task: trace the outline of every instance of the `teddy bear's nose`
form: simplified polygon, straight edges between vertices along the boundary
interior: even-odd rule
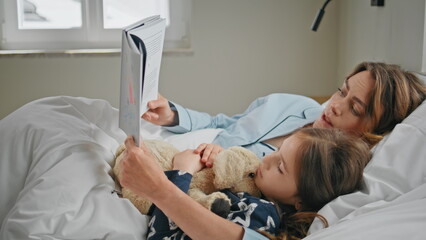
[[[250,178],[254,178],[255,177],[255,173],[251,173],[253,172],[249,173],[248,175]]]

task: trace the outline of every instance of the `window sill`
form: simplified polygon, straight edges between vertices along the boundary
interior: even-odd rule
[[[98,56],[106,57],[121,56],[121,49],[117,48],[111,49],[86,49],[64,50],[0,50],[0,58],[4,58],[17,57],[21,58],[34,57],[100,57]],[[189,56],[194,54],[192,49],[181,48],[183,49],[165,49],[163,52],[163,56]]]

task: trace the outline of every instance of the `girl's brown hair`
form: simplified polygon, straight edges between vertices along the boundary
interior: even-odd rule
[[[374,86],[371,92],[365,120],[372,123],[372,129],[366,129],[365,134],[365,140],[373,145],[382,139],[382,136],[388,133],[399,123],[418,107],[426,99],[426,87],[417,76],[410,72],[402,70],[400,66],[396,65],[377,62],[363,62],[356,66],[351,74],[346,78],[349,78],[358,73],[364,71],[369,71],[372,77],[375,81]]]
[[[317,217],[327,226],[327,220],[317,213],[323,206],[332,200],[341,195],[347,194],[360,189],[363,183],[363,169],[369,161],[371,157],[368,144],[359,138],[337,129],[304,128],[294,133],[301,141],[298,151],[298,195],[301,200],[301,208],[297,211],[291,207],[286,207],[282,216],[282,235],[277,237],[269,236],[272,239],[297,239],[305,237],[314,218]]]

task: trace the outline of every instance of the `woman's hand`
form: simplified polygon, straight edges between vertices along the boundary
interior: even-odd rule
[[[151,153],[141,141],[141,147],[136,146],[132,137],[128,137],[125,141],[126,149],[123,153],[124,155],[122,161],[120,162],[121,166],[121,174],[120,182],[121,186],[128,188],[140,196],[148,198],[152,201],[155,199],[161,198],[164,191],[168,192],[167,187],[171,183],[167,178],[161,168],[155,160]]]
[[[208,167],[212,167],[213,165],[213,163],[217,154],[224,150],[225,149],[220,146],[215,144],[209,144],[203,143],[205,144],[200,144],[194,151],[195,154],[199,154],[202,156],[200,160],[200,161]]]
[[[168,100],[159,94],[158,95],[158,99],[156,100],[149,101],[147,105],[149,110],[140,117],[143,118],[143,119],[157,125],[174,125],[178,124],[176,119],[177,113],[170,108]]]
[[[174,156],[173,161],[173,169],[176,170],[180,170],[185,171],[192,174],[192,175],[197,172],[204,168],[204,164],[200,161],[201,157],[200,155],[195,153],[194,150],[186,150],[184,151],[179,153]]]
[[[193,239],[242,239],[244,232],[243,228],[239,225],[220,217],[196,202],[186,194],[169,181],[161,168],[154,159],[150,152],[141,141],[141,147],[137,147],[134,142],[132,137],[128,137],[125,142],[126,148],[121,164],[122,166],[120,184],[124,187],[128,188],[137,194],[150,200],[159,208],[186,233]],[[182,153],[175,157],[175,163],[183,161],[196,162],[202,166],[200,162],[200,155],[194,153],[194,149]]]

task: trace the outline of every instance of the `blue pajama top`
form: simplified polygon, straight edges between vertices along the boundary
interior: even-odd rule
[[[212,128],[218,128],[223,129],[212,142],[226,148],[233,146],[242,146],[254,152],[260,158],[274,151],[275,148],[262,142],[275,137],[287,135],[300,128],[315,121],[321,114],[323,110],[322,106],[313,99],[299,95],[278,93],[255,99],[243,113],[232,116],[228,116],[224,114],[219,114],[215,116],[185,108],[175,103],[169,103],[178,112],[179,121],[179,125],[164,128],[176,133],[183,133],[201,129]]]

